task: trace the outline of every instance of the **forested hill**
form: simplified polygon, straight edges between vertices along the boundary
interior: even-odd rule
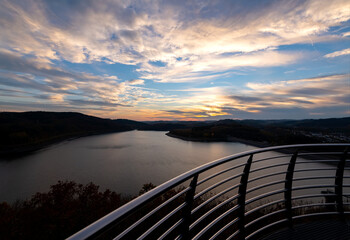
[[[178,137],[186,140],[197,141],[247,141],[247,143],[255,144],[259,146],[282,145],[287,144],[310,143],[350,142],[350,118],[330,118],[332,119],[302,120],[235,120],[227,119],[209,123],[205,126],[195,127],[180,129],[176,129],[169,132],[168,136]]]
[[[242,124],[257,127],[268,126],[295,128],[302,129],[306,131],[314,131],[337,132],[342,132],[345,134],[350,134],[350,117],[346,117],[342,118],[338,118],[318,119],[291,120],[242,120],[238,121]]]
[[[135,127],[122,121],[104,119],[73,112],[24,112],[20,113],[10,112],[0,112],[0,155],[6,155],[21,154],[41,148],[49,144],[71,138],[96,134],[125,131],[135,129]]]
[[[170,131],[169,136],[177,137],[188,140],[203,141],[243,141],[253,141],[267,145],[274,145],[298,143],[341,142],[350,142],[350,118],[344,118],[297,120],[234,120],[230,119],[215,121],[169,121],[141,122],[124,119],[118,119],[114,120],[95,117],[73,112],[24,112],[20,113],[10,112],[0,112],[0,158],[7,156],[13,156],[30,152],[41,148],[53,143],[72,138],[97,134],[126,131],[135,129],[142,130],[147,130]]]

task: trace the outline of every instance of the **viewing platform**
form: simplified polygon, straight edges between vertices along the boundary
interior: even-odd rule
[[[350,169],[349,152],[350,144],[301,144],[295,145],[280,146],[257,149],[228,156],[200,166],[168,181],[135,199],[93,223],[67,239],[73,240],[82,239],[232,239],[295,240],[300,239],[317,240],[336,239],[341,240],[350,239]]]
[[[301,239],[310,240],[346,240],[350,239],[350,231],[349,222],[336,220],[324,220],[322,221],[315,221],[294,226],[293,228],[289,228],[283,229],[271,234],[262,240],[303,240]]]

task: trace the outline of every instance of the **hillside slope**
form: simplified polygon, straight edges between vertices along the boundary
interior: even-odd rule
[[[2,155],[23,154],[43,147],[52,143],[71,138],[96,134],[126,131],[135,129],[129,125],[123,122],[114,121],[109,119],[104,119],[73,112],[25,112],[21,113],[9,112],[0,112],[0,156]]]

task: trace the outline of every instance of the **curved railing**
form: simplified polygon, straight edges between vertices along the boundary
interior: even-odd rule
[[[119,208],[69,238],[73,240],[78,239],[225,239],[257,239],[279,228],[324,217],[344,219],[350,217],[350,168],[347,163],[350,144],[301,144],[257,149],[222,158],[196,168],[170,180]]]

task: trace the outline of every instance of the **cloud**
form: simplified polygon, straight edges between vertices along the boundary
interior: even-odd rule
[[[344,49],[340,51],[338,51],[324,55],[326,56],[323,57],[328,58],[332,58],[345,55],[349,55],[350,53],[350,48],[346,48],[348,49]]]
[[[46,100],[48,104],[62,106],[73,106],[82,106],[93,109],[100,107],[105,110],[112,110],[121,107],[130,107],[155,96],[160,97],[150,89],[142,89],[136,86],[144,83],[143,80],[122,81],[116,76],[103,75],[103,76],[71,71],[60,68],[36,58],[20,55],[19,53],[7,51],[0,51],[0,92],[5,93],[6,96],[2,94],[2,100],[5,96],[8,101],[22,102],[25,105],[25,103],[34,103],[39,101]]]
[[[196,88],[185,90],[188,95],[177,102],[177,108],[173,108],[164,111],[175,116],[194,118],[216,119],[223,116],[234,118],[291,118],[291,114],[297,118],[309,117],[314,113],[320,114],[331,117],[330,113],[340,116],[344,115],[349,104],[350,100],[350,96],[348,92],[348,74],[334,74],[309,78],[263,83],[247,83],[247,89],[234,89],[230,87]]]
[[[255,97],[249,96],[239,96],[235,95],[237,96],[232,95],[234,96],[229,96],[229,98],[233,99],[233,100],[246,103],[247,102],[259,102],[264,100],[264,98]]]
[[[31,57],[24,56],[19,53],[0,49],[0,69],[4,70],[8,72],[12,72],[23,73],[27,75],[38,76],[46,78],[55,77],[59,78],[61,82],[65,80],[63,79],[73,78],[79,81],[86,81],[90,78],[83,74],[70,72],[60,68],[56,67],[49,63],[39,58]]]
[[[327,34],[328,29],[350,19],[349,2],[345,0],[335,0],[326,3],[314,0],[306,1],[293,1],[289,0],[268,2],[253,1],[248,8],[244,1],[229,2],[225,1],[188,1],[176,3],[169,1],[156,2],[136,1],[114,1],[108,0],[98,3],[94,1],[61,1],[57,4],[50,1],[15,1],[1,0],[0,25],[2,32],[0,39],[0,47],[15,50],[23,54],[32,54],[45,60],[65,60],[76,63],[90,63],[96,61],[137,65],[142,79],[149,79],[161,82],[182,82],[204,80],[206,76],[199,71],[215,74],[228,70],[245,67],[262,67],[277,66],[294,63],[304,56],[300,53],[285,53],[278,50],[278,46],[314,42],[320,42],[334,39],[338,36]],[[149,61],[163,62],[165,66],[150,66]]]
[[[282,81],[266,83],[247,83],[248,90],[245,93],[249,95],[253,95],[262,98],[272,106],[299,107],[309,109],[320,107],[333,106],[345,106],[349,104],[349,99],[345,97],[348,96],[348,74],[336,74],[334,75],[329,75],[303,79]],[[253,101],[245,101],[245,105],[250,103]],[[260,101],[258,98],[256,102],[258,106]]]
[[[305,54],[297,52],[288,52],[266,51],[261,51],[244,54],[224,55],[215,56],[208,55],[197,57],[193,60],[181,60],[167,66],[167,68],[155,68],[152,66],[143,69],[143,78],[150,79],[160,82],[183,82],[204,81],[208,81],[212,79],[216,79],[228,76],[233,73],[221,73],[223,72],[233,70],[244,67],[266,67],[279,66],[291,64],[302,58]]]
[[[145,84],[144,80],[137,79],[135,80],[128,81],[128,84],[131,85],[144,85]]]
[[[219,108],[214,108],[207,106],[208,107],[204,107],[201,109],[194,109],[174,110],[167,110],[166,112],[171,114],[174,118],[190,118],[195,119],[215,117],[218,116],[226,116],[231,115],[226,113]]]
[[[336,90],[330,89],[326,89],[314,87],[315,88],[309,87],[308,88],[292,89],[288,91],[290,94],[297,95],[315,96],[329,95],[333,94],[337,94],[339,92]]]
[[[85,100],[71,99],[72,100],[68,100],[72,105],[81,106],[98,106],[111,107],[122,106],[127,107],[131,107],[129,106],[116,103],[108,102],[98,101],[94,101],[90,100],[90,101]]]
[[[136,0],[119,1],[107,0],[100,2],[89,0],[84,1],[14,0],[0,0],[0,89],[3,101],[17,109],[20,105],[38,107],[40,101],[61,109],[85,109],[91,112],[103,111],[107,114],[115,114],[121,108],[126,117],[145,116],[159,118],[175,118],[177,113],[180,118],[230,116],[237,113],[243,116],[252,116],[260,112],[271,112],[275,109],[308,109],[318,113],[330,106],[343,105],[350,103],[346,94],[348,75],[338,74],[284,81],[266,82],[265,68],[280,67],[291,76],[296,76],[298,69],[293,72],[285,67],[315,59],[317,53],[298,47],[322,42],[343,41],[350,35],[334,29],[345,26],[350,17],[350,2],[346,0],[319,1],[315,0],[248,1],[158,1]],[[88,70],[84,66],[97,62],[104,64],[117,64],[132,65],[136,76],[123,79],[113,74],[79,72],[67,69],[72,66]],[[249,73],[261,71],[261,82],[255,82],[247,77],[236,80],[235,76]],[[225,86],[205,88],[197,87],[208,82],[218,83],[218,79],[231,82]],[[349,54],[349,48],[323,56],[329,58]],[[172,86],[181,86],[167,83],[187,83],[177,91],[170,91]],[[242,87],[244,81],[250,81]],[[158,87],[158,91],[149,87]]]

